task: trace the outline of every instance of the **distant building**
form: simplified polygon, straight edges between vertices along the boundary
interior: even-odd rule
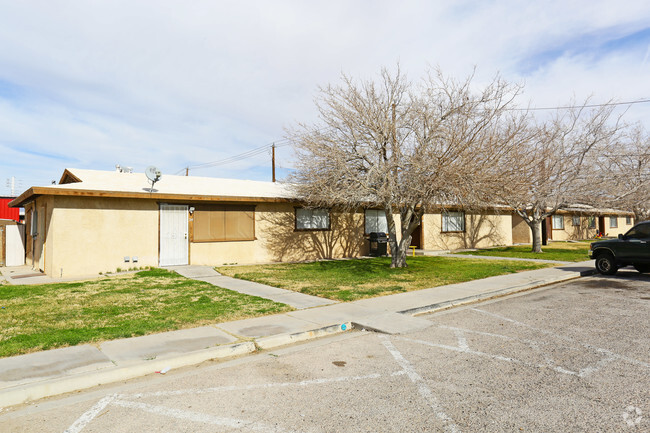
[[[12,220],[17,222],[21,222],[21,215],[20,208],[9,208],[8,204],[17,197],[5,196],[0,196],[0,220]]]

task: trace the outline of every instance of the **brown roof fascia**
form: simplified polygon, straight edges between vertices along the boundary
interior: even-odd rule
[[[10,202],[8,204],[9,207],[23,207],[23,205],[31,201],[32,200],[30,200],[35,193],[34,192],[34,188],[36,187],[32,187],[22,193],[21,195]]]
[[[554,214],[561,215],[566,215],[601,216],[634,216],[633,212],[629,211],[613,209],[599,209],[595,208],[587,210],[578,209],[560,209]]]
[[[182,194],[125,192],[73,189],[64,188],[59,189],[50,187],[32,187],[16,199],[8,204],[12,207],[19,207],[41,195],[58,196],[91,197],[116,198],[143,199],[149,199],[161,201],[208,202],[250,202],[257,203],[261,202],[274,203],[287,203],[296,202],[297,200],[285,198],[220,196],[213,196]]]

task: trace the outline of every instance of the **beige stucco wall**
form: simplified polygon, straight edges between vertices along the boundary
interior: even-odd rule
[[[423,237],[424,249],[431,250],[450,250],[483,247],[512,244],[512,218],[510,214],[487,213],[483,214],[465,214],[465,231],[461,233],[442,233],[442,216],[439,212],[434,214],[425,214],[423,218]]]
[[[64,277],[84,275],[90,275],[133,267],[158,266],[158,239],[159,225],[158,204],[152,200],[144,200],[55,196],[50,198],[52,210],[46,242],[45,272],[54,277]],[[124,256],[138,257],[138,263],[125,263]]]
[[[552,239],[557,241],[572,240],[589,239],[594,238],[598,231],[598,216],[594,217],[596,221],[596,228],[589,228],[588,225],[589,216],[585,215],[579,215],[580,219],[580,226],[573,226],[572,214],[562,214],[564,222],[564,229],[559,229],[553,228],[552,235]],[[633,225],[633,218],[631,224],[626,224],[626,216],[611,216],[617,219],[618,224],[618,228],[610,228],[610,215],[605,215],[605,235],[609,237],[615,237],[628,231]]]
[[[626,216],[614,216],[617,220],[618,224],[618,228],[610,228],[610,216],[605,216],[605,232],[607,236],[612,237],[616,237],[620,234],[625,234],[629,229],[633,227],[634,223],[634,218],[631,218],[631,224],[626,224]]]
[[[560,241],[588,239],[592,238],[597,234],[598,221],[598,217],[594,216],[596,223],[594,228],[589,228],[589,216],[583,215],[577,215],[580,219],[580,224],[576,226],[573,225],[573,214],[562,214],[564,225],[563,229],[552,228],[552,240]]]
[[[190,247],[190,264],[217,265],[225,263],[251,263],[313,260],[327,258],[356,257],[367,253],[367,243],[363,236],[364,224],[364,213],[342,213],[333,211],[330,216],[331,230],[323,231],[295,231],[295,209],[292,204],[265,203],[255,206],[255,240],[230,242],[191,242]]]
[[[55,196],[38,198],[34,205],[46,216],[38,218],[44,226],[44,272],[53,277],[89,276],[132,267],[159,266],[159,203],[154,200],[120,199],[116,198]],[[258,203],[255,209],[255,241],[189,243],[189,263],[199,265],[218,265],[226,263],[253,263],[312,260],[326,258],[354,257],[368,254],[368,242],[364,234],[364,211],[352,213],[332,211],[331,216],[331,231],[295,231],[295,205],[286,203]],[[422,239],[425,249],[438,250],[507,245],[512,244],[512,216],[508,214],[466,214],[466,231],[462,233],[441,233],[442,215],[437,213],[424,215]],[[124,263],[124,256],[138,256],[138,263]],[[192,207],[192,202],[182,203]],[[399,216],[395,221],[399,228]]]

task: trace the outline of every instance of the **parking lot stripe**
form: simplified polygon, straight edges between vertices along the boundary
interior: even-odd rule
[[[501,315],[476,308],[470,310],[497,318],[532,330],[538,332],[543,333],[568,342],[574,342],[584,347],[598,352],[606,357],[625,361],[629,363],[650,368],[650,364],[639,360],[621,355],[606,349],[600,348],[587,343],[584,343],[568,337],[546,330],[529,325],[525,323],[514,320]]]
[[[402,368],[411,381],[416,385],[421,396],[425,399],[435,412],[437,418],[439,418],[445,425],[445,430],[454,433],[460,432],[460,431],[451,418],[446,414],[433,393],[424,380],[415,370],[411,363],[406,359],[403,356],[386,336],[380,336],[382,343],[397,362]]]
[[[100,400],[90,409],[79,417],[71,426],[66,429],[64,433],[78,433],[89,423],[103,410],[113,401],[116,399],[117,395],[113,394],[105,397]]]
[[[280,428],[281,427],[267,425],[250,421],[215,416],[196,412],[188,411],[136,402],[123,400],[115,400],[111,402],[114,405],[126,408],[136,409],[155,414],[200,423],[227,427],[232,428],[247,428],[256,431],[267,432],[271,433],[275,432],[280,433],[293,431]]]

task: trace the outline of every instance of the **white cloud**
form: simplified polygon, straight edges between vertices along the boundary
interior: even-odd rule
[[[438,65],[448,74],[465,77],[476,64],[479,83],[499,72],[510,81],[526,80],[526,97],[535,105],[555,105],[592,95],[595,101],[647,98],[648,46],[618,46],[599,53],[604,43],[647,29],[650,18],[650,5],[646,2],[532,2],[498,1],[476,2],[303,1],[245,2],[205,1],[40,1],[26,2],[0,1],[0,148],[0,180],[13,175],[26,181],[58,178],[65,166],[111,169],[117,162],[141,170],[151,163],[160,166],[164,173],[173,173],[188,165],[222,159],[283,138],[283,127],[316,118],[312,101],[318,85],[337,81],[341,72],[363,77],[374,76],[381,66],[393,67],[396,62],[416,81],[428,67]],[[252,159],[195,174],[267,179],[268,155],[260,155]],[[631,108],[630,119],[649,119],[647,105]],[[290,151],[286,147],[278,150],[280,163],[290,167]]]

